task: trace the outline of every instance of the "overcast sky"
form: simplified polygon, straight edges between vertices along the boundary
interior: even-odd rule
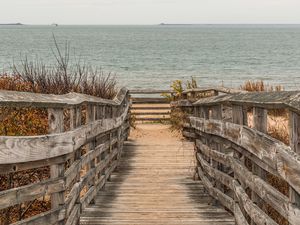
[[[66,24],[147,24],[170,23],[202,23],[206,24],[215,23],[278,23],[300,23],[300,0],[0,0],[0,23],[8,23],[19,22],[27,24],[49,24],[53,23]]]

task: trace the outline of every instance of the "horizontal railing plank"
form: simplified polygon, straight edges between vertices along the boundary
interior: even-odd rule
[[[213,91],[224,93],[245,93],[246,91],[241,90],[237,89],[222,87],[210,87],[206,88],[200,88],[188,89],[183,91],[183,94],[194,93],[201,93]]]
[[[228,163],[231,167],[235,175],[238,179],[252,190],[258,194],[260,198],[270,205],[272,205],[283,217],[288,218],[290,214],[294,214],[294,210],[290,211],[289,206],[289,199],[284,195],[258,176],[254,175],[244,166],[237,160],[233,156],[218,152],[210,148],[199,140],[197,140],[197,145],[200,151],[205,153],[205,155],[212,157],[212,159],[220,162],[224,162]],[[233,189],[233,184],[228,184],[230,181],[226,174],[222,174],[222,172],[217,170],[213,168],[201,158],[200,154],[198,152],[197,156],[198,160],[204,168],[207,173],[214,178],[220,181],[224,184]],[[231,178],[231,182],[234,180]]]
[[[231,211],[233,212],[235,203],[233,199],[226,195],[221,191],[214,187],[207,177],[204,174],[204,173],[200,167],[198,167],[197,170],[199,176],[210,195],[222,203],[222,205],[223,205]]]
[[[243,207],[244,209],[247,213],[257,225],[278,225],[278,223],[277,223],[272,219],[262,210],[255,204],[253,203],[247,194],[241,186],[237,181],[232,182],[234,186],[234,190],[238,200]]]
[[[259,158],[261,161],[277,170],[279,175],[285,180],[300,194],[300,177],[297,175],[300,174],[300,156],[296,153],[292,151],[290,147],[279,141],[265,134],[258,131],[245,126],[240,125],[216,120],[206,120],[201,118],[191,117],[190,119],[192,127],[199,130],[207,133],[216,135],[224,138],[242,147]]]
[[[0,192],[0,199],[1,203],[0,205],[0,209],[2,209],[19,204],[24,202],[31,201],[38,198],[55,193],[57,193],[65,190],[65,183],[63,178],[57,178],[53,179],[49,179],[41,182],[15,188],[6,190]]]
[[[259,107],[267,109],[289,109],[297,113],[300,113],[300,91],[275,91],[273,92],[257,92],[239,93],[209,97],[200,99],[192,104],[195,106],[208,106],[220,104],[230,104],[252,107]]]
[[[119,105],[124,99],[128,91],[126,88],[122,88],[113,100],[104,99],[88,95],[76,93],[71,93],[63,95],[43,94],[26,92],[6,91],[0,90],[0,107],[28,107],[51,108],[61,108],[74,106],[78,106],[84,104],[90,103],[96,105]]]
[[[98,120],[86,125],[80,127],[74,130],[62,133],[56,134],[37,136],[30,137],[2,136],[0,138],[0,164],[6,164],[21,163],[42,160],[47,160],[51,158],[65,155],[73,152],[86,143],[100,134],[113,129],[121,126],[128,112],[129,106],[127,107],[121,116],[117,118]]]
[[[54,224],[59,221],[61,221],[65,219],[65,209],[61,207],[60,208],[54,209],[37,215],[29,218],[12,224],[13,225],[41,225],[50,224]]]

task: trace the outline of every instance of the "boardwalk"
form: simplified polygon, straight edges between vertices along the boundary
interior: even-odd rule
[[[31,107],[48,111],[48,121],[49,134],[38,136],[0,136],[0,168],[1,182],[6,183],[8,189],[0,191],[0,224],[32,225],[36,224],[77,225],[81,224],[128,225],[151,224],[176,225],[180,224],[201,225],[248,225],[252,224],[263,225],[300,224],[300,155],[300,91],[281,92],[237,93],[227,89],[193,89],[184,92],[182,98],[168,105],[161,99],[130,97],[132,93],[123,87],[112,101],[85,95],[73,93],[62,95],[54,95],[0,91],[0,105],[13,109]],[[137,130],[129,129],[133,114],[151,121],[157,121],[157,116],[171,116],[173,120],[178,112],[182,112],[190,118],[184,122],[182,132],[184,136],[194,140],[194,142],[181,141],[179,137],[171,133],[167,125],[142,123],[146,120],[136,120],[141,123]],[[289,145],[281,141],[287,141],[269,132],[270,118],[284,121],[283,131],[289,134]],[[33,213],[32,209],[42,203],[49,204],[51,200],[51,207]],[[28,184],[19,181],[20,173],[35,179]],[[43,171],[43,179],[33,175],[32,170]],[[162,91],[137,91],[143,97],[146,93],[155,94]],[[195,170],[201,181],[193,181]],[[131,130],[130,140],[124,144]],[[211,206],[212,202],[216,203],[220,206]],[[248,118],[251,113],[253,119]]]
[[[139,125],[138,131],[133,131],[130,141],[126,144],[118,170],[111,176],[111,181],[106,184],[105,190],[100,191],[95,199],[95,203],[88,206],[84,211],[80,219],[80,225],[96,225],[105,224],[125,225],[152,224],[171,225],[183,224],[192,225],[196,224],[205,225],[229,225],[234,224],[234,218],[222,207],[218,207],[210,205],[211,199],[205,191],[201,181],[193,181],[194,155],[193,145],[185,141],[181,141],[169,132],[168,126],[160,125]]]

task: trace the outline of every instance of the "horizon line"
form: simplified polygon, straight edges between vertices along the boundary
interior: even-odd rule
[[[213,25],[300,25],[300,21],[299,23],[165,23],[145,24],[87,24],[89,23],[83,24],[67,24],[51,23],[47,24],[23,23],[18,22],[14,23],[0,23],[0,25],[30,25],[34,26],[37,25],[46,26],[50,26],[54,24],[57,24],[61,26],[68,26],[66,25],[73,26],[154,26],[181,25],[187,25],[185,26],[194,25],[208,25],[206,26]]]

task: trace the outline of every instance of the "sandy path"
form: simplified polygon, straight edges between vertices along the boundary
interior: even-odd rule
[[[170,129],[170,125],[160,124],[137,124],[137,125],[136,129],[131,129],[131,133],[129,138],[134,141],[146,143],[144,144],[153,144],[158,143],[161,145],[168,145],[176,142],[184,140],[180,133],[176,131],[173,131]]]

